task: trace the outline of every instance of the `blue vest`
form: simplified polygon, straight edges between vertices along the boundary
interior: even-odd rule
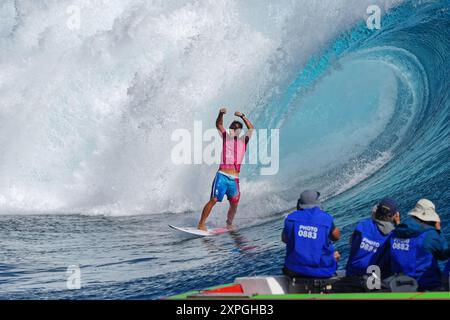
[[[333,223],[333,217],[317,207],[295,211],[288,215],[285,220],[284,232],[287,242],[285,263],[285,267],[290,270],[306,277],[328,278],[334,275],[337,268],[337,264],[334,258],[334,247],[329,237]]]
[[[355,232],[359,233],[360,238],[353,239],[351,246],[350,254],[346,268],[346,276],[365,275],[368,267],[373,264],[372,261],[377,251],[381,249],[386,240],[388,239],[389,235],[385,235],[379,231],[375,221],[371,218],[361,221],[356,227]]]
[[[416,237],[406,238],[399,238],[395,236],[391,236],[390,243],[391,271],[395,273],[403,273],[417,280],[420,288],[427,290],[437,288],[441,286],[441,272],[439,268],[437,260],[432,253],[424,249],[424,241],[428,232],[427,230]]]

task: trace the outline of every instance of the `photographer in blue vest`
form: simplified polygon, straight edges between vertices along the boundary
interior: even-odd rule
[[[366,275],[367,269],[373,262],[374,257],[378,250],[382,247],[390,234],[400,222],[400,214],[395,201],[386,197],[376,206],[372,212],[372,217],[363,220],[358,223],[352,235],[350,242],[351,246],[350,253],[346,268],[346,276],[361,276]]]
[[[357,225],[350,239],[351,248],[346,268],[346,276],[335,283],[333,287],[333,292],[337,293],[360,292],[367,292],[372,290],[367,285],[368,267],[374,265],[378,265],[381,271],[385,267],[377,264],[386,264],[388,260],[379,258],[386,245],[389,241],[389,236],[395,228],[400,222],[400,214],[398,210],[397,204],[393,199],[385,198],[376,205],[372,210],[372,217],[361,220]]]
[[[418,291],[437,290],[442,288],[441,273],[437,260],[446,260],[448,257],[448,245],[446,240],[441,234],[440,217],[436,212],[434,204],[430,201],[426,199],[422,199],[417,202],[415,208],[409,214],[409,219],[400,225],[394,230],[390,239],[389,247],[390,271],[396,274],[402,273],[417,280],[419,286]]]
[[[334,276],[337,268],[337,261],[339,258],[339,253],[334,251],[333,241],[337,241],[340,237],[340,231],[334,224],[332,216],[321,209],[319,199],[320,193],[316,191],[308,190],[301,193],[297,206],[297,210],[289,214],[285,219],[282,240],[286,245],[286,254],[283,272],[286,275],[293,278],[297,277],[312,278],[329,278]]]

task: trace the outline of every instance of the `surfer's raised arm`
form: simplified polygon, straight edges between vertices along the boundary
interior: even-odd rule
[[[242,112],[237,111],[236,110],[235,115],[243,120],[248,130],[253,130],[254,128],[253,124],[250,121]]]
[[[254,129],[254,127],[253,125],[247,117],[242,112],[236,111],[234,115],[241,118],[245,124],[248,130],[246,134],[247,137],[250,138]]]
[[[221,132],[219,133],[223,133],[225,130],[223,126],[223,116],[227,111],[227,109],[225,108],[221,108],[219,111],[218,118],[217,116],[216,123],[216,128]]]

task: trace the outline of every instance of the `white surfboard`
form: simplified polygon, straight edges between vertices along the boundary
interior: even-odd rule
[[[194,227],[179,227],[171,225],[168,226],[174,229],[191,235],[197,237],[205,237],[217,235],[225,233],[231,231],[226,228],[216,228],[208,229],[208,231],[206,231],[200,230]]]

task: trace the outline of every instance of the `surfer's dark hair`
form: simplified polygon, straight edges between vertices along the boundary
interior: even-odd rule
[[[238,121],[239,120],[235,120],[230,124],[230,128],[231,128],[235,125],[238,125],[240,129],[243,129],[243,125],[242,122]]]

